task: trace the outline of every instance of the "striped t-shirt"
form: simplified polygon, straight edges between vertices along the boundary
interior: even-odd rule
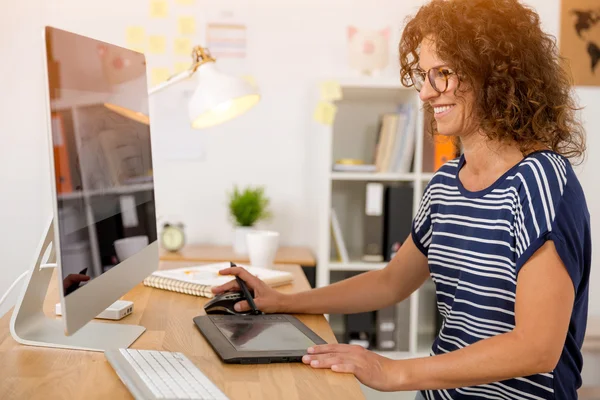
[[[591,254],[590,218],[582,189],[568,159],[550,151],[538,151],[527,156],[486,189],[474,193],[465,189],[458,178],[458,172],[465,163],[464,156],[446,163],[433,177],[426,189],[413,224],[412,233],[415,244],[427,256],[431,277],[435,283],[438,309],[443,318],[442,327],[432,347],[432,354],[447,353],[467,346],[480,340],[511,331],[515,325],[514,311],[517,279],[520,269],[547,240],[552,240],[572,280],[576,294],[567,337],[559,363],[553,371],[484,385],[447,390],[425,391],[421,394],[428,399],[577,399],[576,389],[581,385],[582,356],[580,351],[586,327]]]

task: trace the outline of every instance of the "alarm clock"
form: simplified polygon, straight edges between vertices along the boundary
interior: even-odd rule
[[[162,245],[167,251],[174,252],[179,251],[185,244],[185,239],[184,228],[183,224],[178,224],[164,223],[161,235],[161,239]]]

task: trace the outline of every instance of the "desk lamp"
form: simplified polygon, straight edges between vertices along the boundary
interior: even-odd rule
[[[216,59],[211,56],[209,50],[200,46],[195,46],[192,52],[193,62],[189,69],[170,77],[164,82],[151,89],[148,94],[152,95],[172,85],[196,75],[197,86],[188,104],[188,113],[192,128],[201,129],[217,125],[241,115],[257,104],[260,98],[257,88],[241,78],[233,77],[219,72],[215,65]],[[108,108],[124,116],[142,123],[149,124],[148,104],[139,104],[139,96],[127,97],[136,91],[122,90],[103,104]],[[145,81],[137,79],[123,85],[146,85]]]

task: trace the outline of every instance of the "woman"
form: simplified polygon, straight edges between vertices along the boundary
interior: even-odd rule
[[[406,26],[400,44],[401,75],[405,84],[415,86],[425,107],[433,111],[438,134],[458,138],[464,155],[444,165],[428,184],[413,225],[412,234],[385,269],[366,273],[330,286],[292,295],[282,295],[241,269],[227,269],[224,273],[238,274],[254,289],[258,308],[268,312],[305,313],[352,313],[380,309],[405,299],[431,275],[436,285],[438,308],[445,321],[432,347],[432,357],[394,361],[356,346],[340,344],[311,347],[303,361],[313,367],[354,374],[364,384],[383,391],[419,390],[421,399],[576,399],[582,365],[581,347],[586,326],[591,249],[589,216],[584,195],[569,161],[584,155],[582,128],[577,121],[568,78],[559,61],[553,40],[541,30],[538,14],[514,0],[434,0],[424,6]],[[234,283],[216,289],[217,293],[234,288]]]

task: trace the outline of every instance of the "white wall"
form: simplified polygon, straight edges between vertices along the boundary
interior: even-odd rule
[[[0,267],[0,298],[16,276],[28,268],[41,236],[44,224],[51,212],[49,176],[49,164],[47,152],[46,129],[43,98],[42,57],[41,14],[42,0],[28,0],[10,3],[0,15],[0,134],[1,141],[0,150],[0,222],[0,253],[2,260]],[[9,309],[8,304],[0,308],[0,317]],[[10,304],[14,303],[17,295],[12,295]]]
[[[371,0],[285,0],[255,0],[251,9],[241,0],[220,1],[198,0],[189,13],[196,15],[199,32],[194,42],[204,43],[203,26],[222,10],[230,8],[248,25],[248,58],[241,64],[223,62],[222,67],[232,72],[254,75],[261,88],[264,100],[246,116],[204,132],[184,132],[194,136],[190,141],[204,146],[204,157],[196,161],[174,161],[165,159],[165,147],[156,146],[155,168],[159,214],[181,216],[186,221],[189,242],[229,243],[231,230],[227,214],[225,193],[234,184],[264,184],[271,197],[275,218],[264,226],[281,231],[283,244],[307,245],[316,250],[315,180],[319,177],[310,167],[314,160],[314,150],[308,146],[313,127],[312,116],[316,80],[347,74],[345,59],[345,29],[348,24],[378,28],[388,25],[397,33],[406,14],[423,1]],[[152,33],[172,35],[176,28],[175,22],[151,22],[147,16],[148,0],[105,0],[101,2],[83,2],[79,0],[22,0],[12,3],[0,17],[0,84],[3,90],[0,100],[0,130],[3,140],[0,156],[0,182],[4,195],[1,201],[0,249],[4,263],[0,280],[1,294],[17,275],[28,267],[35,247],[42,233],[43,222],[50,213],[49,183],[40,32],[42,25],[47,24],[118,44],[125,44],[124,33],[128,25],[147,24]],[[600,144],[593,138],[600,122],[588,107],[583,113],[589,135],[589,161],[579,170],[594,222],[600,222],[600,211],[597,207],[600,191],[594,187],[592,173],[600,163],[594,155],[600,152]],[[185,115],[172,109],[161,112],[159,106],[172,100],[181,101],[181,91],[176,90],[153,98],[153,134],[158,143],[168,141],[173,130],[186,130],[180,123]],[[558,35],[559,0],[529,0],[540,13],[546,29]],[[591,104],[600,93],[599,89],[577,90],[583,105]],[[600,291],[592,289],[590,312],[600,316]],[[165,58],[148,56],[149,67],[162,66]],[[600,276],[593,274],[593,288],[600,288]]]

